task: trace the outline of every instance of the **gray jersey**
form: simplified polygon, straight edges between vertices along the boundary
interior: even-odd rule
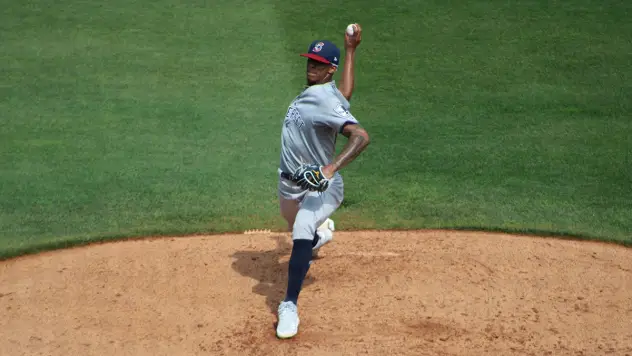
[[[330,164],[334,157],[337,136],[346,124],[357,124],[358,122],[349,110],[350,104],[337,88],[334,81],[319,85],[314,85],[307,88],[293,100],[288,109],[283,123],[281,141],[280,170],[292,174],[302,163],[325,165]]]

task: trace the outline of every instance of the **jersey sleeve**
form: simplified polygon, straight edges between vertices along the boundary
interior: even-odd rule
[[[359,123],[355,117],[351,113],[341,102],[338,101],[333,103],[319,115],[318,124],[324,125],[329,127],[340,133],[346,125],[351,124],[357,124]]]

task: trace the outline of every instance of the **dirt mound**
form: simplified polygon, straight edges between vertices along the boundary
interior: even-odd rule
[[[299,301],[301,325],[297,338],[277,341],[274,334],[276,308],[283,295],[291,243],[289,234],[254,234],[152,239],[103,244],[25,257],[0,263],[0,355],[25,355],[367,355],[632,355],[632,250],[608,244],[465,232],[428,231],[424,232],[336,232],[334,243],[327,245],[312,266]]]

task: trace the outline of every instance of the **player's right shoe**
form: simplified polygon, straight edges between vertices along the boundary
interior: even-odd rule
[[[297,306],[293,302],[289,301],[281,302],[278,308],[278,323],[276,331],[277,338],[285,339],[290,338],[294,336],[298,333],[298,327],[300,322],[298,314]]]
[[[324,223],[319,226],[316,232],[319,238],[317,243],[312,249],[312,257],[316,257],[320,248],[333,240],[333,231],[335,231],[335,225],[333,220],[328,218]]]

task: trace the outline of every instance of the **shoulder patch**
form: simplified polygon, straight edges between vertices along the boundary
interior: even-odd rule
[[[351,115],[349,111],[346,109],[344,107],[341,103],[338,103],[334,109],[334,112],[342,117],[347,117]]]

